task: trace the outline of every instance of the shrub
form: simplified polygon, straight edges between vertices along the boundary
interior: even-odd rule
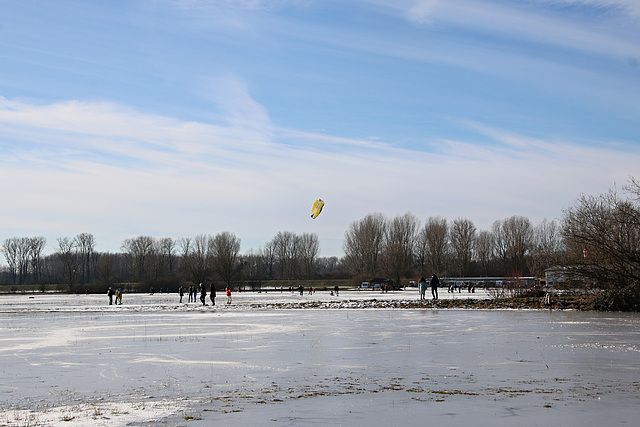
[[[604,291],[599,295],[596,298],[594,302],[594,309],[601,311],[623,311],[627,312],[632,311],[640,311],[640,286],[632,285],[622,288],[612,288]]]

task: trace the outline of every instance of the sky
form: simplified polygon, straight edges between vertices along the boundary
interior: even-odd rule
[[[639,0],[116,0],[109,2],[0,0],[0,242],[13,237],[46,236],[48,253],[56,250],[57,239],[91,232],[98,251],[120,252],[124,239],[140,236],[181,238],[230,231],[240,239],[242,253],[257,250],[281,231],[318,234],[321,256],[342,256],[344,234],[351,224],[377,211],[390,218],[410,212],[424,224],[430,216],[471,219],[479,230],[489,230],[493,222],[515,215],[527,216],[534,226],[545,219],[558,221],[581,194],[600,194],[640,176],[640,6]],[[311,204],[319,197],[327,204],[318,219],[310,219]]]

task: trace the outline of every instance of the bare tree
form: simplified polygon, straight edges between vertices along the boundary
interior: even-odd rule
[[[441,275],[445,274],[449,249],[447,219],[440,217],[429,217],[426,223],[419,233],[418,240],[421,241],[426,249],[426,266],[431,272]]]
[[[165,270],[171,275],[175,272],[175,268],[177,253],[176,255],[177,246],[177,242],[170,237],[160,238],[158,243],[159,249],[159,255],[161,259],[162,264],[165,266]]]
[[[34,284],[40,281],[42,277],[42,253],[46,245],[46,238],[42,236],[38,236],[29,239],[29,255],[33,280]]]
[[[488,276],[489,264],[494,258],[495,254],[495,246],[493,233],[484,230],[479,232],[475,240],[474,248],[477,260],[481,270],[481,274],[486,277]]]
[[[413,251],[415,259],[414,260],[414,265],[418,276],[426,276],[427,274],[428,247],[428,243],[424,229],[420,229],[417,233],[414,243],[414,247]]]
[[[581,196],[575,204],[564,212],[563,225],[563,234],[566,240],[569,260],[568,271],[577,276],[596,282],[598,286],[620,289],[632,287],[637,298],[637,290],[640,286],[640,185],[632,178],[625,190],[630,193],[631,199],[622,199],[613,189],[606,194],[595,196]]]
[[[454,264],[459,275],[463,277],[468,275],[472,259],[473,253],[474,243],[476,235],[476,228],[472,221],[468,219],[459,218],[454,220],[450,230],[450,238],[451,246],[454,257]]]
[[[216,235],[210,242],[211,246],[210,250],[212,258],[214,270],[223,281],[230,287],[233,279],[237,276],[240,271],[242,266],[241,259],[239,255],[241,243],[239,239],[232,233],[226,231]]]
[[[8,265],[8,269],[11,277],[13,285],[22,285],[30,282],[34,283],[40,280],[42,263],[42,252],[46,244],[46,239],[42,237],[23,238],[15,237],[9,239],[5,239],[2,250]]]
[[[538,277],[543,277],[545,273],[545,269],[561,264],[564,258],[565,247],[562,235],[562,229],[555,220],[549,221],[545,219],[534,228],[533,237],[533,245],[530,256],[528,259],[528,263],[531,273]]]
[[[533,244],[533,228],[528,218],[521,216],[513,216],[503,220],[498,220],[493,223],[492,230],[497,254],[503,262],[503,268],[506,275],[511,275],[516,273],[523,275],[527,272],[526,257]]]
[[[71,293],[79,275],[80,259],[78,255],[78,249],[76,240],[65,237],[57,239],[58,245],[57,250],[57,254],[61,262],[63,270],[63,277]]]
[[[123,242],[122,247],[128,258],[131,264],[134,278],[140,281],[148,280],[149,276],[150,266],[150,259],[154,246],[154,238],[150,236],[138,236],[138,237],[127,239]]]
[[[184,276],[192,283],[196,285],[203,283],[212,275],[213,269],[212,254],[211,250],[212,246],[212,237],[209,235],[201,234],[192,239],[182,239],[180,243],[182,250],[182,256],[181,269]]]
[[[15,237],[11,238],[5,239],[2,247],[2,251],[8,264],[8,268],[12,281],[13,286],[18,284],[18,254],[19,238]]]
[[[379,260],[382,251],[387,224],[387,219],[380,213],[369,214],[361,220],[353,222],[345,233],[345,237],[343,247],[345,254],[345,261],[352,274],[359,275],[362,279],[368,275],[373,277],[377,275],[380,269]]]
[[[276,277],[275,267],[276,259],[276,254],[275,256],[276,249],[276,245],[273,239],[265,244],[264,248],[259,251],[259,255],[262,257],[266,276],[268,279],[272,279]]]
[[[318,235],[314,233],[304,233],[299,236],[299,249],[298,249],[301,266],[307,279],[312,279],[315,272],[317,259],[320,249]]]
[[[80,272],[79,277],[81,283],[86,283],[92,280],[95,266],[93,263],[95,259],[94,256],[96,242],[94,236],[89,233],[82,233],[77,235],[75,239],[79,254],[79,264]]]
[[[255,251],[251,249],[241,257],[242,275],[249,281],[252,286],[260,287],[263,280],[267,278],[267,269],[265,263],[265,258],[260,250]]]
[[[30,251],[29,244],[29,238],[24,237],[18,239],[18,247],[17,245],[18,253],[18,262],[19,284],[21,285],[25,284],[28,278],[29,266],[29,255]]]
[[[111,285],[114,281],[115,257],[112,253],[103,253],[98,259],[96,266],[96,273],[97,277],[101,280],[107,285]]]
[[[386,230],[384,246],[382,259],[385,266],[385,270],[389,276],[394,282],[394,286],[400,287],[402,278],[410,277],[414,256],[413,249],[416,236],[419,225],[419,221],[412,213],[406,213],[403,215],[398,215],[388,223]]]
[[[299,237],[294,233],[286,231],[288,232],[278,232],[273,241],[274,253],[277,264],[278,263],[281,274],[281,276],[287,280],[296,279],[298,273],[297,269],[299,258],[298,250],[299,244]]]

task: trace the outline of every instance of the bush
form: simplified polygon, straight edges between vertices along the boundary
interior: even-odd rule
[[[594,309],[601,311],[623,311],[627,312],[632,311],[640,311],[640,286],[631,285],[624,288],[612,288],[604,291],[599,295],[596,298],[594,302]]]

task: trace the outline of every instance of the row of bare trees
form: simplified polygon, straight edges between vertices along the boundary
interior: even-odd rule
[[[414,214],[408,213],[389,219],[379,213],[373,213],[351,224],[345,233],[344,244],[344,261],[352,275],[364,278],[387,276],[398,282],[403,278],[427,276],[434,272],[444,276],[530,276],[543,277],[547,268],[559,266],[567,281],[599,287],[627,290],[625,298],[630,301],[637,297],[640,304],[640,184],[635,178],[630,178],[629,183],[623,187],[625,198],[614,189],[605,194],[592,196],[581,195],[573,206],[563,212],[562,222],[544,220],[535,227],[527,217],[515,216],[495,221],[490,230],[478,230],[470,219],[459,218],[449,222],[443,217],[429,217],[423,226]]]
[[[40,236],[28,238],[22,237],[17,237],[5,239],[1,248],[8,266],[3,273],[5,278],[2,282],[14,285],[54,283],[65,283],[71,286],[75,283],[87,283],[96,279],[100,275],[101,258],[107,255],[98,253],[95,249],[96,243],[94,236],[88,233],[82,233],[73,238],[66,237],[57,239],[57,244],[54,255],[43,256],[43,251],[46,246],[46,238]]]
[[[528,218],[521,216],[514,216],[494,222],[490,231],[479,231],[471,220],[463,218],[456,219],[450,223],[443,217],[429,217],[423,226],[415,215],[408,213],[389,219],[379,213],[373,213],[360,220],[353,222],[345,233],[344,245],[345,261],[352,274],[363,278],[381,276],[391,277],[397,284],[404,278],[429,275],[434,272],[444,276],[502,276],[517,272],[521,275],[543,275],[545,269],[562,262],[565,250],[560,226],[554,221],[545,221],[534,227]]]
[[[41,255],[46,243],[45,237],[5,239],[2,250],[8,265],[3,274],[4,282],[14,285],[41,283],[63,283],[72,291],[75,284],[84,284],[96,281],[108,284],[116,282],[137,282],[162,287],[177,286],[181,282],[198,283],[216,280],[228,285],[235,281],[243,280],[258,284],[265,280],[274,279],[296,280],[314,278],[320,276],[328,277],[345,276],[337,257],[319,258],[320,245],[317,234],[305,233],[300,235],[290,232],[280,232],[262,248],[244,255],[240,254],[241,242],[233,233],[226,231],[213,236],[204,234],[193,237],[177,239],[142,236],[126,239],[121,246],[122,253],[100,253],[96,251],[96,241],[92,234],[82,233],[73,238],[66,237],[58,239],[54,254],[47,256]]]
[[[367,279],[384,276],[399,284],[405,279],[437,273],[442,276],[489,276],[530,275],[542,277],[546,268],[562,265],[568,277],[617,288],[640,287],[640,185],[633,177],[624,189],[628,197],[622,197],[614,190],[602,195],[580,197],[563,215],[562,223],[545,220],[534,226],[527,217],[515,216],[495,221],[490,230],[478,230],[471,220],[462,217],[451,221],[441,217],[428,217],[424,224],[413,214],[405,213],[390,219],[379,213],[372,213],[352,223],[345,232],[343,244],[344,258],[321,258],[318,236],[312,233],[279,232],[261,248],[240,255],[241,241],[231,232],[177,239],[142,236],[124,240],[121,253],[98,253],[94,236],[83,232],[73,238],[58,238],[54,255],[43,256],[47,240],[43,237],[5,239],[1,249],[7,263],[2,272],[0,283],[19,285],[34,283],[66,283],[71,289],[74,283],[135,281],[145,283],[198,283],[215,279],[226,284],[241,280],[256,284],[273,279],[295,280],[321,277]]]
[[[436,272],[442,275],[504,275],[510,271],[542,275],[545,268],[560,263],[563,248],[560,230],[555,222],[544,221],[534,228],[527,218],[515,216],[494,223],[491,231],[478,231],[471,220],[460,218],[450,223],[442,217],[429,217],[423,227],[413,214],[409,213],[388,219],[377,212],[351,224],[345,234],[343,259],[319,257],[320,247],[318,236],[312,233],[279,232],[261,248],[240,255],[241,241],[231,232],[177,239],[142,236],[126,239],[122,245],[122,254],[97,253],[95,237],[87,232],[73,237],[58,238],[54,255],[43,258],[42,253],[47,241],[43,237],[6,239],[2,248],[8,264],[7,270],[12,284],[38,283],[44,281],[66,283],[71,287],[76,283],[125,281],[165,283],[175,283],[182,279],[195,284],[214,278],[228,284],[235,280],[246,280],[257,283],[269,279],[299,280],[321,276],[369,278],[379,276],[391,277],[395,283],[401,283],[403,279]]]

